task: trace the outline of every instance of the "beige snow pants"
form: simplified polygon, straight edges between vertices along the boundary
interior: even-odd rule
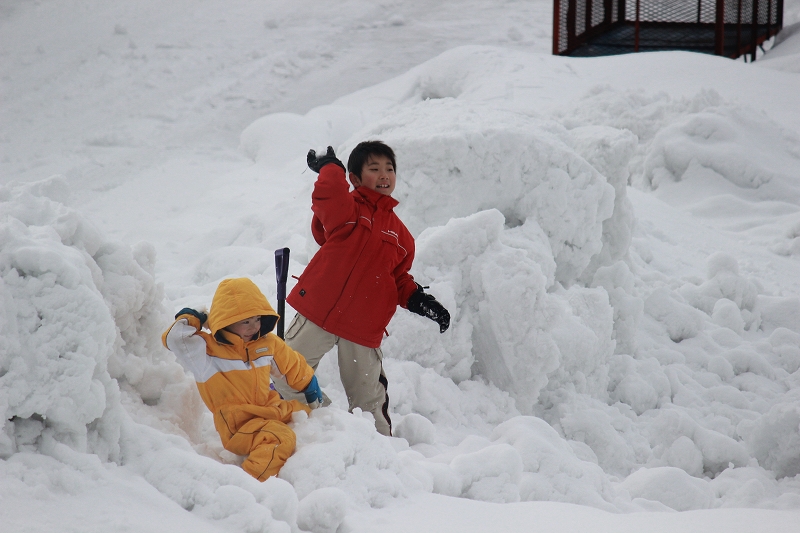
[[[349,404],[349,412],[358,406],[362,411],[372,413],[377,431],[384,435],[391,436],[391,422],[388,412],[389,399],[387,392],[388,383],[382,367],[383,354],[379,348],[368,348],[329,333],[298,313],[286,331],[285,340],[290,347],[304,356],[307,362],[315,371],[322,357],[336,345],[338,349],[338,361],[341,379]],[[304,394],[292,390],[284,380],[279,379],[274,382],[275,387],[284,399],[305,402]]]

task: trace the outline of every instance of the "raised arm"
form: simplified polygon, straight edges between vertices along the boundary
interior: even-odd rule
[[[191,372],[198,379],[202,378],[208,365],[208,358],[206,354],[206,342],[201,333],[202,326],[206,319],[206,314],[186,308],[176,313],[176,320],[168,330],[163,333],[162,340],[165,347],[175,354],[178,361],[183,367]]]
[[[328,147],[327,154],[318,157],[314,150],[310,150],[307,157],[308,166],[319,174],[312,193],[312,209],[317,218],[322,224],[326,233],[330,232],[349,221],[355,209],[355,202],[349,191],[349,184],[347,180],[345,167],[335,154],[332,147]]]

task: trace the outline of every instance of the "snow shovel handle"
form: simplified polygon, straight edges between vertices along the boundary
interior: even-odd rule
[[[290,248],[275,249],[275,262],[277,286],[277,302],[279,319],[277,323],[277,334],[282,340],[284,337],[284,322],[286,291],[286,287],[288,276]]]

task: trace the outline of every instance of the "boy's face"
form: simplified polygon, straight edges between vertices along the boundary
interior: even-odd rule
[[[261,326],[261,316],[255,316],[237,322],[226,327],[225,329],[241,337],[245,341],[249,341],[253,339],[259,331]]]
[[[349,178],[354,187],[363,186],[388,196],[394,191],[396,183],[396,177],[394,167],[391,161],[388,157],[381,155],[370,155],[364,165],[363,165],[360,178],[353,173],[349,173]]]

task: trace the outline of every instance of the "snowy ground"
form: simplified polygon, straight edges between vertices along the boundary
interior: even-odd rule
[[[800,502],[800,31],[800,1],[786,3],[784,36],[755,64],[687,53],[646,54],[586,60],[551,57],[551,2],[400,2],[240,1],[115,2],[47,0],[7,2],[0,6],[0,404],[6,422],[0,437],[0,517],[9,531],[302,531],[352,533],[374,531],[796,531]],[[399,309],[384,344],[396,438],[379,436],[367,416],[347,414],[334,357],[324,359],[318,377],[335,404],[294,421],[299,447],[278,478],[259,484],[236,466],[241,459],[223,450],[191,380],[160,345],[159,335],[180,306],[206,305],[223,277],[250,276],[274,302],[273,249],[290,245],[296,275],[315,251],[308,229],[312,174],[303,164],[306,150],[332,144],[343,157],[364,138],[382,138],[398,151],[398,212],[417,238],[418,255],[413,272],[453,313],[453,327],[444,335],[426,321]]]

